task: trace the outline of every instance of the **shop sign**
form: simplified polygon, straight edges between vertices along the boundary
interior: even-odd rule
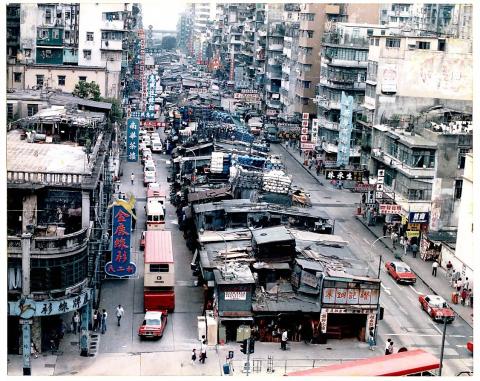
[[[315,148],[315,144],[313,143],[306,142],[302,142],[301,145],[301,149],[304,150],[314,150]]]
[[[266,111],[266,115],[269,116],[275,116],[277,114],[277,110],[273,109],[267,109]]]
[[[127,162],[138,162],[138,155],[139,133],[139,129],[140,123],[138,118],[129,118],[127,121]]]
[[[408,222],[411,223],[428,223],[429,219],[429,212],[410,212]]]
[[[309,113],[302,113],[302,120],[308,120],[309,118]]]
[[[371,309],[355,309],[347,308],[349,309],[343,308],[326,308],[321,310],[327,312],[325,313],[345,314],[367,314],[371,313]]]
[[[320,320],[321,333],[326,333],[327,331],[327,324],[328,314],[326,310],[327,309],[321,309]]]
[[[309,125],[309,121],[307,120],[302,120],[301,125],[303,127],[307,127],[308,129]]]
[[[359,289],[348,289],[347,296],[347,304],[358,304],[359,296]]]
[[[317,280],[316,276],[304,270],[302,270],[301,275],[301,282],[311,287],[316,288],[317,288],[318,284],[318,280]]]
[[[21,300],[14,302],[8,302],[8,316],[18,316],[22,315],[25,316],[25,312],[28,308],[31,312],[31,316],[49,316],[62,314],[77,310],[86,305],[90,301],[92,289],[86,288],[79,294],[68,298],[52,300],[38,301],[28,300],[28,302]]]
[[[304,143],[308,142],[308,135],[301,135],[300,140],[302,142],[306,142]]]
[[[227,300],[246,300],[246,291],[225,291],[225,295],[224,299]]]
[[[359,171],[337,170],[327,170],[325,175],[327,179],[331,180],[335,179],[336,180],[349,180],[362,181],[363,177],[363,171]]]
[[[417,223],[411,223],[410,225],[410,222],[407,226],[407,230],[416,231],[420,231],[421,229],[421,224]]]
[[[375,185],[373,184],[369,184],[357,183],[354,188],[354,191],[357,192],[362,192],[374,191],[375,189]],[[372,193],[372,199],[373,197],[373,192]]]
[[[407,238],[418,237],[420,236],[420,232],[418,231],[406,231],[406,234]]]
[[[401,213],[402,209],[400,205],[390,204],[380,204],[379,208],[380,214],[399,214]]]
[[[368,335],[368,333],[370,330],[371,329],[375,329],[375,325],[376,315],[372,313],[369,313],[367,316],[367,330],[366,335]]]
[[[131,197],[129,201],[119,200],[116,201],[113,206],[112,221],[112,250],[111,261],[105,264],[105,273],[110,276],[119,277],[133,276],[136,272],[136,265],[130,261],[131,239],[132,209],[131,209],[135,202],[135,198]]]

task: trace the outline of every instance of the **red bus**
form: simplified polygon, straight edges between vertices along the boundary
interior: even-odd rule
[[[171,233],[170,231],[156,230],[147,230],[145,236],[144,269],[144,310],[166,310],[173,311],[175,307],[175,294],[174,289],[175,281],[173,251]]]
[[[147,230],[159,230],[165,228],[165,216],[166,200],[166,196],[165,192],[159,189],[148,189],[147,194],[147,202],[145,207],[146,213],[146,224]]]
[[[322,367],[288,373],[288,376],[412,376],[435,375],[431,372],[440,368],[440,361],[433,355],[421,349],[417,349],[388,355],[344,362],[339,364],[334,364]]]

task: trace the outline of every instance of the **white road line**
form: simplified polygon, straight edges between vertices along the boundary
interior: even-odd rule
[[[369,245],[371,245],[371,243],[365,238],[363,238],[363,241],[367,243]]]
[[[432,322],[430,322],[437,331],[442,335],[442,331],[437,327],[436,323],[435,323],[431,321]]]
[[[384,286],[382,282],[381,285],[385,292],[389,295],[391,295],[390,288]]]
[[[426,334],[408,333],[392,333],[388,334],[385,334],[385,336],[406,336],[425,337],[440,337],[443,335],[441,334]],[[468,336],[458,335],[448,335],[447,333],[446,337],[457,338],[465,338]]]
[[[409,285],[409,286],[416,294],[421,295],[422,295],[422,293],[417,291],[416,290],[412,285]]]

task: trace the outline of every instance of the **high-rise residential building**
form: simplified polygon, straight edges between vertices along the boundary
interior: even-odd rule
[[[283,54],[284,58],[282,64],[282,76],[280,94],[280,101],[282,105],[282,113],[279,115],[284,119],[292,119],[294,112],[294,101],[295,97],[290,94],[295,94],[295,88],[297,75],[296,66],[298,51],[299,28],[300,24],[299,19],[300,9],[300,5],[296,3],[288,3],[284,5],[283,18],[285,25],[284,41]]]
[[[455,15],[454,19],[456,20],[456,37],[462,39],[472,39],[472,26],[473,8],[473,4],[456,4],[455,11]]]
[[[7,53],[7,57],[17,58],[17,54],[20,50],[20,4],[8,4],[6,8],[6,25],[7,29],[6,31]]]
[[[179,19],[177,23],[177,37],[178,35],[177,45],[181,50],[188,54],[193,55],[193,43],[192,39],[193,29],[193,23],[189,8],[179,15]]]
[[[256,3],[254,12],[255,28],[253,49],[254,49],[253,63],[254,71],[254,88],[262,92],[264,91],[265,77],[265,68],[266,44],[267,34],[265,22],[265,4],[260,3]]]

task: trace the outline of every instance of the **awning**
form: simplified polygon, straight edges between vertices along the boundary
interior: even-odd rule
[[[218,316],[218,320],[236,321],[253,321],[253,317],[226,317]]]

